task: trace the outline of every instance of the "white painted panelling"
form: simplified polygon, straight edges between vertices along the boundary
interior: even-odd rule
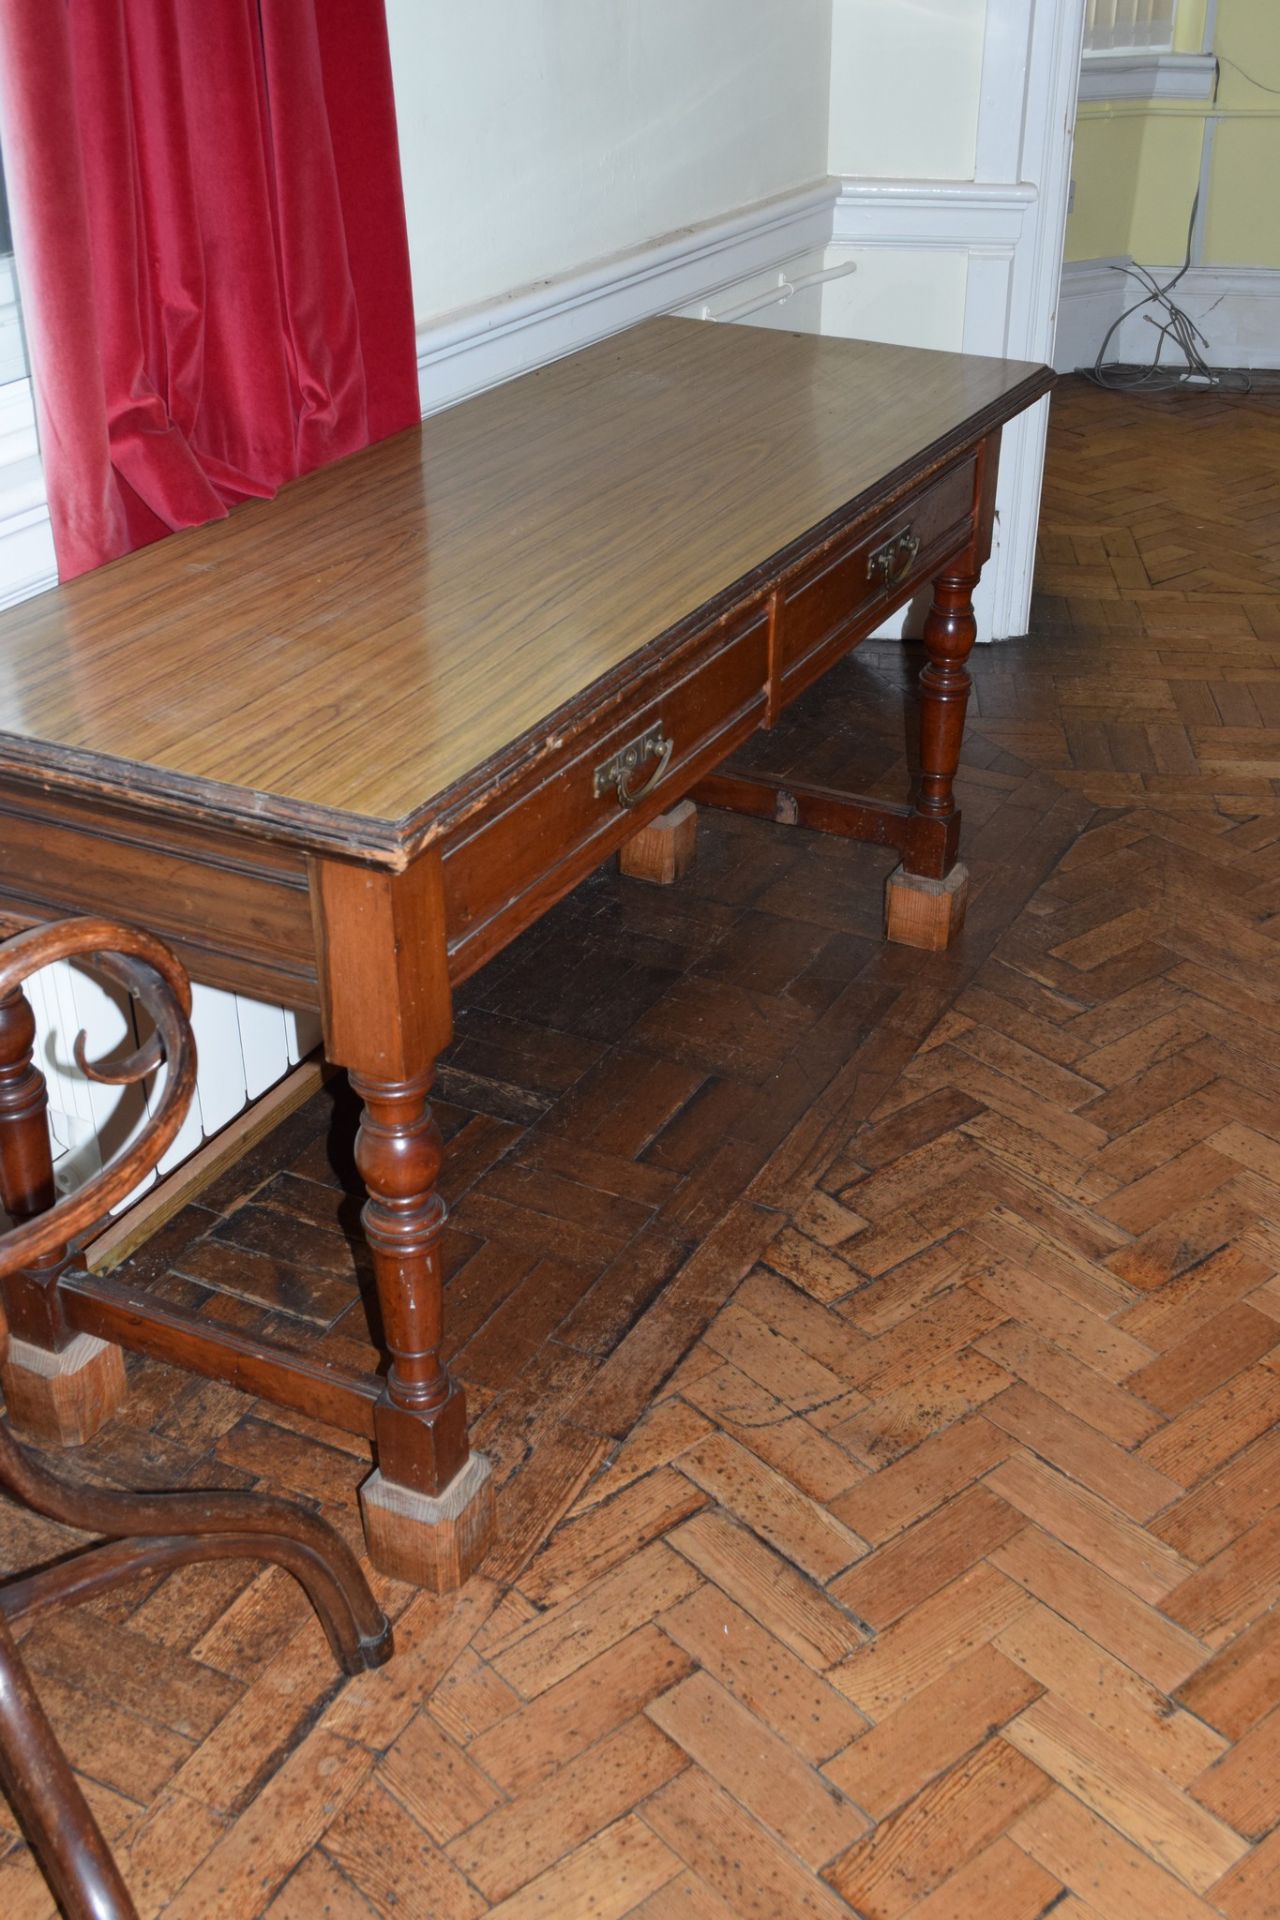
[[[239,1058],[240,1104],[257,1098],[285,1074],[290,1066],[289,1036],[286,1028],[288,1016],[283,1015],[280,1009],[242,995],[233,995],[233,1001]]]
[[[85,1078],[75,1065],[72,1049],[75,1034],[84,1029],[90,1061],[108,1061],[134,1046],[137,1036],[127,995],[82,969],[57,964],[34,977],[28,989],[37,1021],[36,1060],[47,1079],[59,1185],[74,1187],[133,1138],[157,1089],[103,1087]],[[181,1131],[160,1164],[160,1173],[170,1171],[282,1076],[319,1041],[318,1021],[310,1014],[296,1015],[258,1001],[197,985],[193,988],[193,1021],[199,1064],[197,1094]],[[141,1193],[151,1182],[151,1175],[135,1191]]]
[[[990,355],[1037,358],[1034,345],[1017,340],[1016,269],[1024,268],[1038,197],[1036,187],[1023,183],[856,179],[842,182],[834,217],[833,254],[846,248],[862,269],[854,281],[827,290],[823,330]],[[1015,564],[1029,600],[1029,575],[1017,547],[1004,537],[1015,521],[1007,505],[996,526],[996,546],[974,599],[980,640],[988,640],[1025,630],[1027,607],[1003,588],[1002,569]],[[881,631],[892,636],[903,632],[909,615],[905,611],[892,616]],[[1019,537],[1034,546],[1034,511]],[[1002,476],[1010,443],[1016,447],[1017,425],[1007,430]]]
[[[420,329],[417,339],[422,410],[426,415],[652,316],[683,309],[729,291],[738,297],[745,285],[823,247],[829,238],[837,183],[824,178],[800,189],[631,249],[563,277],[545,280],[465,311],[439,317]]]
[[[320,1045],[322,1038],[322,1027],[319,1015],[309,1011],[298,1012],[284,1009],[283,1018],[288,1061],[291,1066],[296,1064]]]
[[[1083,9],[1080,0],[921,0],[891,7],[878,0],[836,0],[832,88],[832,168],[844,177],[835,217],[835,237],[862,266],[858,278],[823,295],[829,323],[854,333],[871,324],[881,336],[1030,360],[1051,359],[1064,236]],[[1043,401],[1004,429],[993,550],[975,599],[980,638],[1002,638],[1027,631],[1047,415]]]
[[[829,283],[823,290],[822,332],[836,337],[861,338],[945,351],[958,349],[962,340],[969,266],[968,253],[962,248],[892,246],[843,242],[829,250],[831,262],[850,261],[858,271],[847,280]]]
[[[158,1165],[158,1173],[165,1174],[195,1151],[203,1140],[216,1132],[247,1105],[245,1062],[236,996],[197,983],[193,987],[192,1025],[196,1037],[198,1068],[196,1096],[177,1136]],[[282,1015],[276,1009],[276,1025],[282,1031]]]
[[[131,1050],[138,1039],[127,994],[84,970],[60,963],[35,975],[28,988],[37,1022],[36,1063],[46,1076],[59,1185],[76,1186],[130,1141],[145,1119],[146,1099],[143,1089],[105,1086],[87,1079],[77,1068],[72,1050],[77,1033],[84,1031],[87,1057],[92,1062],[108,1062]],[[138,1190],[151,1184],[149,1175]]]

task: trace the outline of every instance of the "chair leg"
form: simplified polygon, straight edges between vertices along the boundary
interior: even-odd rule
[[[349,1676],[383,1665],[392,1653],[391,1625],[383,1618],[380,1630],[371,1632],[353,1610],[349,1594],[330,1563],[308,1544],[282,1535],[225,1531],[214,1534],[159,1536],[112,1541],[89,1547],[58,1564],[7,1581],[0,1588],[0,1616],[15,1624],[39,1613],[64,1610],[141,1577],[168,1573],[186,1565],[225,1559],[255,1559],[282,1567],[302,1585],[324,1629],[336,1661]]]
[[[374,1599],[352,1550],[326,1522],[305,1510],[266,1494],[216,1491],[140,1494],[68,1485],[57,1478],[0,1423],[0,1486],[28,1508],[70,1527],[107,1536],[112,1545],[95,1547],[59,1566],[8,1585],[0,1596],[0,1608],[13,1618],[40,1605],[67,1605],[144,1572],[201,1559],[256,1556],[283,1566],[304,1588],[322,1622],[335,1655],[346,1672],[354,1673],[383,1664],[392,1652],[391,1625]]]
[[[7,1623],[0,1617],[0,1784],[24,1827],[42,1871],[67,1920],[138,1920],[136,1909],[32,1685]]]

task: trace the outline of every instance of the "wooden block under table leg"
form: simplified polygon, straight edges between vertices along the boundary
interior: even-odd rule
[[[909,873],[901,865],[890,875],[886,885],[886,933],[889,940],[923,949],[939,951],[947,948],[963,926],[967,903],[969,879],[967,868],[958,861],[944,878],[935,879]]]
[[[692,866],[696,853],[697,809],[693,801],[684,799],[669,811],[657,816],[628,840],[619,851],[619,869],[626,876],[661,885],[671,884],[683,876]]]
[[[366,1541],[371,1561],[381,1572],[437,1593],[458,1589],[475,1569],[491,1542],[494,1520],[494,1499],[490,1465],[483,1454],[473,1452],[455,1477],[437,1497],[386,1480],[377,1470],[358,1489]]]
[[[82,1332],[59,1351],[47,1351],[15,1336],[11,1339],[8,1355],[0,1373],[10,1423],[22,1436],[45,1446],[74,1446],[88,1442],[115,1412],[126,1395],[127,1384],[121,1347]]]

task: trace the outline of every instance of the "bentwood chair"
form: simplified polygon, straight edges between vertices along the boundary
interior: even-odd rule
[[[137,1920],[134,1904],[36,1694],[14,1631],[34,1616],[71,1607],[128,1581],[205,1560],[255,1557],[284,1567],[303,1586],[327,1633],[335,1658],[349,1675],[382,1664],[391,1654],[391,1626],[378,1607],[351,1551],[329,1525],[295,1505],[265,1495],[211,1491],[138,1494],[65,1484],[0,1421],[0,1488],[15,1501],[63,1525],[103,1536],[101,1541],[33,1572],[0,1582],[0,1783],[27,1834],[43,1874],[69,1920]],[[0,1281],[19,1269],[49,1277],[82,1260],[69,1242],[81,1241],[156,1163],[178,1131],[193,1095],[196,1064],[189,981],[174,956],[152,936],[98,919],[77,919],[23,932],[0,943],[0,1017],[33,1023],[21,983],[50,961],[93,956],[94,967],[128,989],[154,1023],[154,1038],[109,1073],[86,1062],[82,1034],[76,1044],[76,1060],[90,1077],[115,1084],[133,1083],[164,1063],[163,1093],[140,1137],[76,1193],[18,1217],[0,1240]],[[44,1085],[28,1054],[21,1082],[0,1089],[0,1101],[12,1113],[17,1102],[45,1127]],[[8,1327],[0,1309],[0,1364],[8,1351]]]

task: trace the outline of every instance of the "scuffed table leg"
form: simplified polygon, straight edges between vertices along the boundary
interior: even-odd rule
[[[313,895],[320,935],[326,1052],[333,1064],[345,1067],[364,1106],[355,1156],[368,1196],[361,1216],[374,1267],[381,1340],[391,1360],[374,1414],[375,1470],[360,1491],[369,1557],[383,1573],[441,1592],[463,1583],[487,1551],[493,1528],[493,1493],[488,1462],[469,1448],[465,1394],[442,1362],[443,1288],[440,1247],[447,1207],[435,1187],[443,1152],[427,1097],[435,1061],[452,1035],[441,865],[437,852],[427,851],[401,874],[330,859],[316,864]]]
[[[658,815],[622,846],[618,856],[620,872],[625,876],[660,885],[671,885],[690,871],[696,856],[697,834],[697,809],[692,800],[683,799],[667,811]]]
[[[445,1203],[434,1188],[442,1157],[439,1135],[427,1102],[427,1075],[397,1085],[381,1084],[352,1073],[352,1085],[365,1103],[355,1155],[369,1195],[361,1218],[374,1261],[384,1338],[392,1359],[383,1394],[374,1412],[378,1467],[359,1491],[369,1556],[384,1573],[440,1592],[462,1584],[487,1550],[493,1529],[493,1497],[489,1466],[483,1455],[469,1451],[465,1396],[442,1363],[443,1289],[439,1243],[446,1217]]]
[[[960,821],[952,787],[959,762],[970,683],[966,663],[977,635],[971,595],[980,576],[968,557],[938,577],[923,637],[928,658],[920,677],[921,708],[920,777],[914,812],[925,829],[886,883],[886,934],[892,941],[937,951],[948,947],[963,926],[968,892],[968,871],[955,855]]]

